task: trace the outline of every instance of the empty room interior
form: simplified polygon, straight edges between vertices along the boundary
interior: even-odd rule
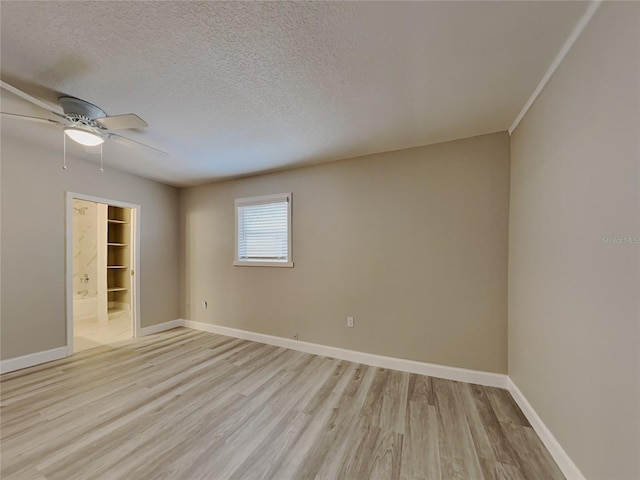
[[[0,2],[1,145],[0,476],[7,480],[80,479],[472,479],[640,479],[640,1],[304,2],[72,2]]]

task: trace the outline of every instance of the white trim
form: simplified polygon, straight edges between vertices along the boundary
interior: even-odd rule
[[[98,322],[107,323],[109,318],[108,309],[107,275],[103,274],[107,270],[108,260],[108,247],[105,241],[101,241],[108,238],[108,205],[97,202],[97,239],[102,239],[97,244],[96,270],[97,282],[97,304],[95,312],[97,312]],[[73,312],[74,322],[77,318],[77,312],[75,309]]]
[[[518,405],[568,480],[585,480],[584,476],[560,444],[510,377],[506,375],[427,363],[361,352],[280,337],[184,319],[177,319],[139,329],[138,336],[146,336],[179,327],[183,327],[267,344],[312,354],[336,358],[362,364],[447,379],[501,388],[507,388]],[[0,373],[6,373],[67,357],[67,346],[0,361]]]
[[[283,201],[290,202],[291,198],[291,192],[285,192],[287,193],[274,194],[259,196],[239,198],[235,199],[234,203],[236,207],[241,206],[248,206],[266,204],[271,203],[275,203]]]
[[[262,262],[250,261],[236,261],[232,262],[234,266],[260,267],[290,267],[288,268],[294,267],[294,263],[286,261],[266,261]]]
[[[179,327],[185,326],[185,320],[181,319],[177,319],[162,323],[140,328],[139,332],[139,336],[145,336],[157,333]]]
[[[67,357],[67,347],[65,346],[49,350],[38,352],[17,357],[0,361],[0,373],[7,373],[18,370]]]
[[[558,465],[562,472],[568,480],[585,480],[585,477],[579,469],[571,459],[539,416],[523,394],[510,377],[508,377],[508,389],[514,399]]]
[[[603,0],[592,0],[581,18],[573,29],[541,80],[515,119],[508,131],[510,136],[531,107],[546,85],[569,51],[575,42],[587,25],[596,11],[600,6]]]
[[[133,257],[134,280],[131,286],[131,297],[132,329],[133,337],[139,336],[141,319],[140,304],[138,297],[140,290],[140,209],[140,205],[83,194],[67,191],[65,208],[66,214],[65,236],[66,250],[66,270],[65,274],[66,284],[66,300],[67,354],[73,355],[73,258],[72,245],[73,233],[72,229],[73,213],[73,199],[77,199],[119,207],[131,209],[131,224],[135,230],[132,232],[133,240],[131,247],[131,253]]]
[[[441,378],[501,388],[507,388],[507,375],[434,364],[356,351],[301,341],[205,323],[188,320],[184,320],[183,323],[185,327],[281,347],[303,352],[335,358],[368,365]]]

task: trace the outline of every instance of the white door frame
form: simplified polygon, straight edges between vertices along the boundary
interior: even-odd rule
[[[72,228],[73,214],[73,200],[77,199],[131,209],[133,219],[132,224],[134,228],[132,250],[134,275],[131,285],[131,308],[133,337],[138,337],[140,330],[140,303],[137,298],[140,290],[140,256],[139,252],[140,240],[140,205],[66,191],[66,232],[65,236],[66,248],[66,314],[67,336],[67,357],[73,354],[73,255],[73,232]]]

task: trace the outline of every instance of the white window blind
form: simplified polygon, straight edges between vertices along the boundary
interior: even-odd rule
[[[255,197],[236,200],[236,248],[237,250],[235,265],[258,264],[286,264],[286,266],[292,266],[290,258],[290,194],[281,194],[262,197]]]

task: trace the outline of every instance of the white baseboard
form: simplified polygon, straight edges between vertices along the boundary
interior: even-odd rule
[[[185,326],[185,320],[181,319],[177,319],[166,322],[145,327],[140,328],[138,332],[139,337],[145,336],[157,333],[179,327]]]
[[[188,320],[184,320],[183,326],[190,328],[267,344],[313,354],[320,355],[372,366],[465,382],[502,388],[507,388],[507,375],[427,363],[404,359],[356,351],[301,341],[243,330]]]
[[[515,384],[511,378],[508,378],[508,389],[514,399],[552,456],[567,479],[568,480],[585,480],[584,476],[559,443],[520,390]]]
[[[189,328],[243,339],[309,353],[345,360],[377,367],[385,368],[441,378],[501,388],[507,388],[537,433],[565,476],[569,480],[586,480],[583,475],[575,464],[570,458],[512,380],[506,375],[447,366],[427,363],[373,354],[317,344],[222,326],[187,320],[182,320],[184,326]]]
[[[267,344],[312,354],[320,355],[372,366],[447,379],[501,388],[507,388],[556,462],[563,473],[568,480],[585,480],[584,476],[559,443],[520,390],[508,375],[465,369],[379,355],[295,340],[222,326],[181,319],[169,321],[139,329],[139,336],[145,336],[183,326],[189,328]],[[0,373],[7,373],[67,357],[67,346],[0,361]]]
[[[0,361],[0,374],[7,373],[63,358],[67,357],[71,354],[66,346],[58,348],[8,359]],[[177,319],[171,321],[142,328],[139,332],[139,336],[144,336],[175,328],[184,326],[185,321],[181,319]]]
[[[0,373],[3,374],[37,365],[67,357],[68,355],[67,346],[57,348],[17,357],[0,361]]]

